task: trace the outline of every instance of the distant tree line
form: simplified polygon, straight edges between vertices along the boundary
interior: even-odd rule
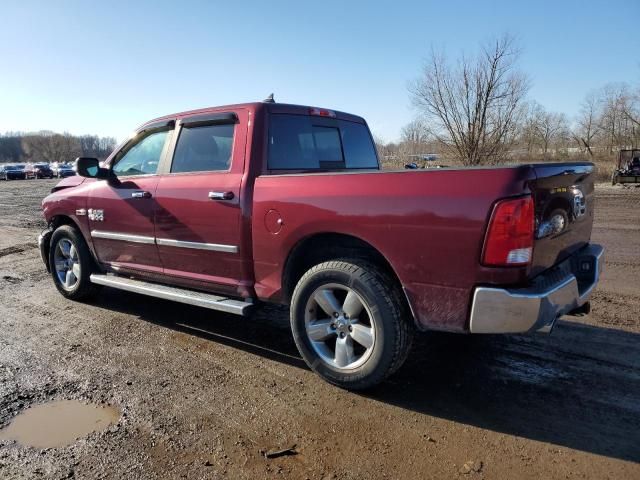
[[[572,118],[561,112],[551,111],[528,97],[530,78],[517,67],[520,51],[512,37],[505,35],[482,46],[476,56],[463,55],[455,59],[448,58],[444,53],[432,50],[421,75],[409,85],[409,94],[417,112],[416,118],[404,127],[399,142],[389,142],[376,137],[376,144],[384,163],[395,168],[426,153],[438,153],[446,162],[467,165],[491,164],[524,160],[561,160],[573,157],[612,165],[619,149],[640,148],[640,86],[623,83],[609,84],[589,93],[584,100],[578,115]]]
[[[62,134],[46,131],[33,133],[11,132],[0,135],[0,163],[37,162],[69,162],[80,156],[94,157],[103,160],[112,152],[116,145],[116,139],[112,137],[103,137],[95,135],[85,135],[77,136],[66,133]]]

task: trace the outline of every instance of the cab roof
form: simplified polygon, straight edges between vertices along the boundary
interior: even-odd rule
[[[305,115],[311,115],[312,110],[320,110],[334,112],[335,118],[360,123],[366,124],[365,120],[361,117],[344,112],[317,107],[273,102],[250,102],[248,103],[243,103],[209,107],[175,113],[159,117],[148,121],[138,127],[136,131],[141,129],[150,124],[163,121],[176,120],[189,116],[210,113],[241,109],[246,109],[253,113],[257,113],[264,110],[270,113]]]

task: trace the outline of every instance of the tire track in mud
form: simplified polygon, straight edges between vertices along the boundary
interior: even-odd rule
[[[37,243],[25,243],[27,244],[16,245],[7,247],[0,249],[0,258],[13,254],[22,253],[27,251],[38,247]]]
[[[171,358],[180,359],[180,363],[203,366],[209,370],[207,381],[220,385],[231,382],[238,384],[229,391],[244,390],[243,384],[270,383],[263,378],[255,378],[256,358],[235,358],[233,367],[229,365],[228,354],[224,354],[225,346],[193,338],[187,334],[162,327],[153,341],[177,350]],[[38,304],[26,300],[17,305],[8,306],[16,319],[25,314],[30,318],[42,317],[53,320],[48,325],[58,329],[69,328],[55,321],[55,316],[64,316],[64,323],[86,327],[87,318],[94,317],[95,324],[89,325],[90,333],[84,330],[85,335],[101,338],[107,344],[118,340],[118,336],[141,329],[154,329],[160,325],[141,319],[132,319],[125,315],[110,316],[104,319],[104,312],[95,312],[96,305],[70,302],[64,310],[54,305]],[[229,415],[229,410],[222,414],[214,407],[204,404],[200,407],[199,415],[204,415],[224,429],[239,432],[257,448],[266,444],[262,439],[270,421],[269,412],[296,409],[295,405],[288,405],[282,396],[270,389],[264,392],[268,396],[257,402],[251,402],[251,411],[245,411],[242,403],[236,404],[232,395],[225,399],[217,398],[217,401],[235,409],[235,415]],[[42,356],[42,344],[39,351],[31,349],[25,350],[23,345],[22,354],[32,358]],[[75,350],[75,355],[81,354],[91,363],[95,363],[95,352]],[[296,382],[279,375],[277,380],[294,386]],[[155,358],[155,364],[170,362],[169,358],[161,359]],[[64,345],[57,344],[49,352],[64,348]],[[222,349],[223,358],[219,357]]]
[[[630,386],[628,374],[634,374],[633,365],[606,360],[615,357],[610,351],[592,350],[567,350],[568,345],[558,341],[525,337],[504,337],[491,342],[488,354],[478,360],[484,363],[482,378],[497,382],[506,381],[522,385],[523,391],[527,385],[543,393],[546,402],[557,403],[572,398],[582,398],[585,404],[627,414],[616,401],[628,408],[630,399],[622,397],[618,388],[610,389],[610,382]],[[119,314],[109,309],[114,305],[77,304],[61,299],[57,301],[57,291],[43,283],[36,286],[51,291],[42,298],[45,304],[23,301],[17,311],[32,317],[48,318],[63,314],[66,323],[81,324],[93,316],[96,322],[91,328],[90,337],[100,337],[107,345],[118,341],[118,328],[140,332],[140,328],[151,329],[158,325],[163,326],[170,338],[160,335],[159,340],[174,350],[175,357],[185,364],[218,372],[207,376],[207,381],[226,384],[225,392],[241,390],[246,386],[268,383],[268,378],[255,378],[255,357],[243,355],[238,356],[214,341],[202,341],[183,331],[173,331],[167,320],[183,310],[178,306],[153,300],[148,307],[139,306]],[[315,412],[297,406],[297,402],[285,395],[287,391],[292,395],[296,384],[280,374],[275,379],[279,384],[277,389],[265,389],[266,398],[251,398],[251,409],[245,412],[243,405],[227,394],[217,397],[217,401],[226,406],[226,413],[222,414],[214,407],[203,405],[199,414],[209,418],[208,422],[224,430],[240,432],[253,446],[265,444],[265,435],[271,423],[282,421],[280,415],[268,413],[290,410],[291,415],[317,425],[323,423],[323,410]],[[199,309],[187,309],[188,313],[196,315],[195,324],[217,334],[246,337],[237,321],[221,318],[221,325],[213,317],[208,327],[197,320],[206,317]],[[605,379],[596,390],[590,390],[583,385],[585,372],[589,372],[598,379]],[[108,294],[118,303],[144,299],[135,295],[128,295],[122,300],[118,299],[119,291]],[[66,303],[68,307],[61,311],[60,306]],[[234,362],[234,367],[229,367],[229,361]],[[160,316],[159,324],[153,319]],[[158,365],[170,360],[157,361]],[[131,319],[130,315],[143,317]],[[298,428],[293,431],[307,430]],[[633,376],[636,383],[637,374]]]

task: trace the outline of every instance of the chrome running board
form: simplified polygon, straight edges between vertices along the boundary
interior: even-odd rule
[[[92,274],[90,277],[91,282],[96,284],[145,295],[215,310],[240,315],[246,315],[249,308],[253,306],[252,303],[211,294],[179,288],[112,275],[98,274]]]

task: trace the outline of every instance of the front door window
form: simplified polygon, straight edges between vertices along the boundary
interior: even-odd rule
[[[112,169],[116,176],[130,176],[155,174],[158,168],[166,140],[168,133],[168,130],[163,131],[157,131],[148,135],[130,148],[120,152]]]

